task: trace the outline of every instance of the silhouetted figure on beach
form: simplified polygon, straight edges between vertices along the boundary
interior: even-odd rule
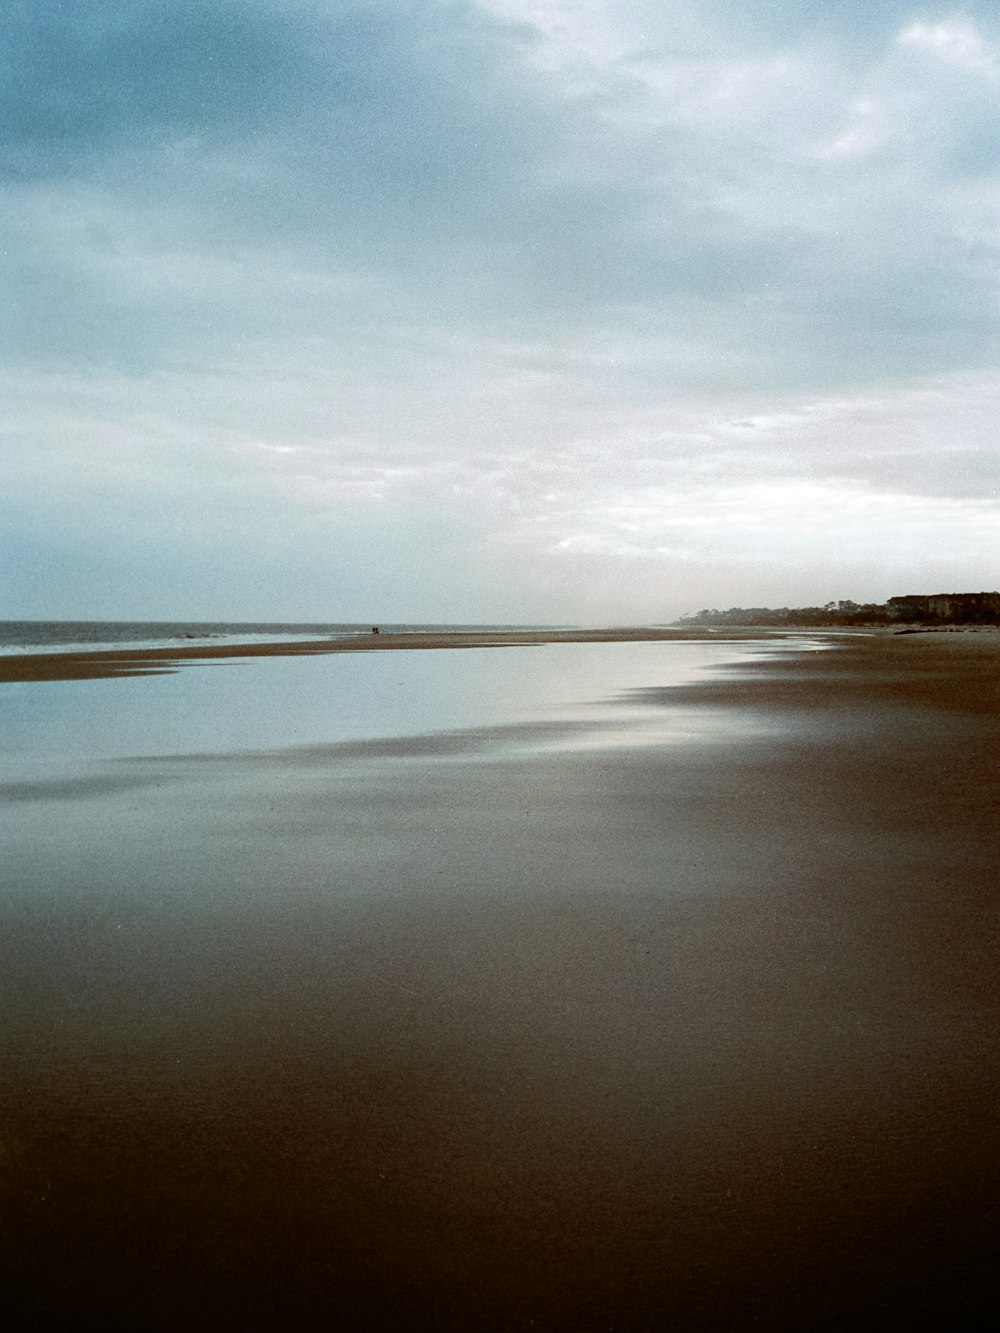
[[[373,635],[377,635],[381,632],[378,626],[373,626],[371,631]]]

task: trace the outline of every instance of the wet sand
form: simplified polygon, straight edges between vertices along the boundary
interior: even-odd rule
[[[221,645],[192,645],[172,647],[7,655],[0,657],[0,682],[112,678],[127,675],[148,675],[176,670],[185,665],[229,659],[290,656],[369,651],[424,650],[528,646],[555,643],[726,641],[761,638],[761,631],[727,631],[718,633],[661,628],[611,628],[603,629],[476,631],[437,633],[385,633],[346,638]]]
[[[8,1088],[3,1120],[5,1302],[17,1328],[50,1328],[97,1319],[105,1327],[616,1330],[961,1327],[996,1313],[1000,1176],[1000,1062],[998,905],[1000,698],[998,637],[954,634],[849,639],[829,653],[793,654],[689,686],[641,692],[654,706],[706,708],[724,724],[717,742],[532,755],[402,739],[383,751],[329,747],[120,766],[115,791],[40,797],[39,829],[52,811],[62,823],[3,906],[0,994]]]

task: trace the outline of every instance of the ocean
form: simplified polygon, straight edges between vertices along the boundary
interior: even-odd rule
[[[304,639],[347,639],[371,633],[372,624],[317,622],[240,622],[8,620],[0,622],[0,653],[82,651],[121,648],[150,648],[235,643],[260,643]],[[434,633],[461,630],[503,630],[511,626],[489,625],[385,624],[378,627],[384,632]],[[556,628],[552,626],[517,626],[526,629]]]

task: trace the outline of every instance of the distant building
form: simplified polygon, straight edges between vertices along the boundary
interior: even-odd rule
[[[885,605],[889,619],[895,621],[915,621],[925,623],[989,623],[1000,624],[1000,592],[979,592],[975,593],[946,593],[930,595],[910,595],[890,598]]]
[[[917,595],[890,597],[886,603],[887,614],[890,620],[897,621],[907,621],[925,618],[928,613],[928,606],[929,598]]]

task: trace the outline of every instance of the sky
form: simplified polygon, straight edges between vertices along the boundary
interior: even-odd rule
[[[359,0],[5,0],[0,66],[0,617],[604,623],[661,622],[704,607],[804,605],[1000,587],[1000,13],[994,3],[932,6],[884,0]]]

